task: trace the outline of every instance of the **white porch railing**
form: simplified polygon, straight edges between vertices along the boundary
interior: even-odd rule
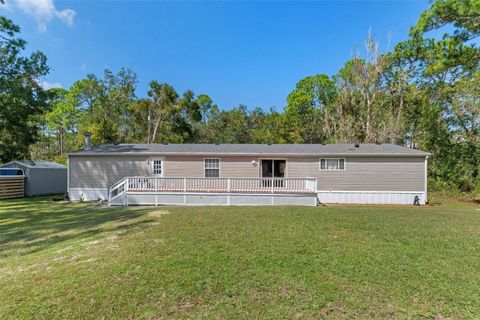
[[[191,178],[141,177],[126,177],[118,182],[109,189],[109,199],[111,200],[126,192],[207,192],[230,193],[312,193],[316,192],[317,186],[317,178]]]

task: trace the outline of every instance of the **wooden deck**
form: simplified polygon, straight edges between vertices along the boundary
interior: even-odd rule
[[[165,204],[200,205],[273,205],[277,204],[316,205],[317,178],[195,178],[135,177],[125,177],[110,188],[108,196],[109,203],[117,205],[144,204],[158,205]]]

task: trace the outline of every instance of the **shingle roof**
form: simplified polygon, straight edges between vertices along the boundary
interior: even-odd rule
[[[87,150],[82,150],[69,152],[68,155],[97,154],[135,154],[139,153],[144,154],[246,154],[299,155],[381,155],[414,156],[425,156],[429,153],[397,145],[389,144],[360,144],[358,148],[353,144],[266,144],[120,144],[116,145],[103,145]]]
[[[55,162],[50,161],[38,160],[15,160],[6,164],[2,165],[5,166],[9,164],[18,164],[25,167],[29,168],[33,168],[54,169],[66,169],[66,166],[60,164]]]

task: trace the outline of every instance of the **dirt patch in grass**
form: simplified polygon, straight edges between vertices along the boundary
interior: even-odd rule
[[[165,215],[170,214],[171,213],[167,210],[156,210],[154,211],[148,212],[147,216],[154,218],[159,218]]]

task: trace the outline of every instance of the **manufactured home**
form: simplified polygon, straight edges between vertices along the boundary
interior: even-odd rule
[[[392,144],[195,144],[125,144],[90,147],[87,140],[86,149],[68,153],[68,192],[71,200],[106,200],[112,205],[316,205],[320,203],[393,204],[412,204],[416,202],[424,205],[427,201],[427,163],[428,153]]]

